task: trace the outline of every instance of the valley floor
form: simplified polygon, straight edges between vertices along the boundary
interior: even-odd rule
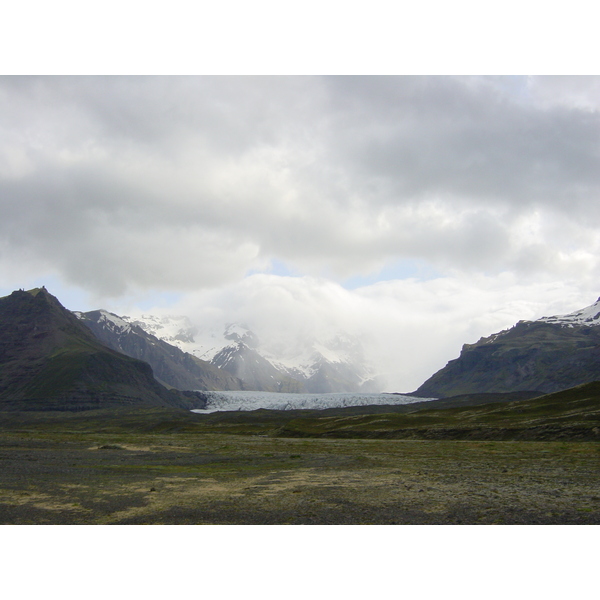
[[[283,438],[181,431],[156,432],[21,431],[13,430],[0,431],[0,524],[600,524],[600,446],[597,442],[400,440]]]

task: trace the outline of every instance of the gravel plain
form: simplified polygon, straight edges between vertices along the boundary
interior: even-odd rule
[[[596,442],[305,439],[184,432],[152,433],[106,433],[50,431],[0,431],[0,524],[534,524],[600,524],[600,445]]]

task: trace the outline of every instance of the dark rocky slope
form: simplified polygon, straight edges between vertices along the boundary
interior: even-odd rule
[[[74,411],[121,406],[154,406],[188,408],[197,406],[202,402],[193,395],[166,389],[155,380],[148,364],[120,354],[102,345],[84,325],[53,296],[43,288],[29,291],[15,291],[9,296],[0,299],[0,410],[65,410]]]
[[[522,321],[510,329],[480,340],[474,344],[465,344],[458,359],[451,361],[418,388],[414,394],[425,397],[446,397],[462,394],[485,393],[500,393],[529,390],[550,393],[563,390],[600,379],[600,327],[575,324],[554,323],[540,320],[532,322]]]

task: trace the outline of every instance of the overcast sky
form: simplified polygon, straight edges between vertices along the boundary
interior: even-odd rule
[[[87,310],[103,307],[122,314],[138,310],[187,314],[201,324],[213,319],[239,320],[266,332],[342,330],[362,336],[369,352],[387,374],[390,389],[409,392],[460,352],[461,346],[526,319],[570,311],[593,303],[600,295],[600,77],[284,77],[0,77],[0,294],[44,284],[70,309]]]

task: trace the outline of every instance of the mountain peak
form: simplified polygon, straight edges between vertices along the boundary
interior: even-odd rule
[[[244,344],[245,345],[250,348],[256,349],[259,345],[259,338],[246,326],[235,323],[227,325],[224,334],[225,339]]]
[[[40,288],[34,288],[30,290],[27,291],[27,293],[35,297],[39,294],[41,293],[43,294],[44,293],[48,294],[48,292],[44,285]]]

